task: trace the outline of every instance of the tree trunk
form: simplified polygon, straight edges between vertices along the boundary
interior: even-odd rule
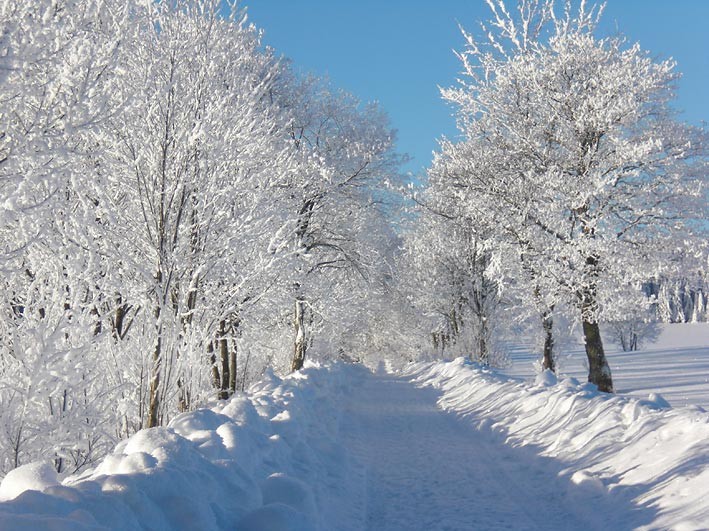
[[[542,325],[544,332],[544,342],[542,366],[544,370],[549,370],[555,373],[556,371],[556,367],[553,352],[554,343],[553,334],[553,319],[552,308],[542,314]]]
[[[211,339],[207,345],[207,354],[208,352],[210,362],[213,387],[218,391],[220,387],[221,379],[219,372],[219,369],[217,363],[216,355],[214,353],[214,343]]]
[[[295,302],[295,311],[294,322],[295,330],[294,353],[291,366],[291,373],[302,369],[304,363],[306,352],[307,343],[306,340],[305,321],[304,317],[305,309],[305,302],[299,297]]]
[[[251,355],[251,351],[249,348],[246,353],[246,356],[244,361],[244,365],[242,369],[242,376],[240,390],[244,393],[248,374],[248,368]]]
[[[582,290],[579,294],[586,351],[589,365],[589,374],[588,381],[596,385],[601,392],[614,393],[610,367],[607,362],[602,342],[599,324],[597,317],[598,304],[595,280],[598,275],[599,259],[598,255],[593,254],[586,258],[586,266],[587,278],[592,279],[588,287]],[[588,232],[593,238],[593,230],[589,228]]]
[[[185,342],[189,336],[196,304],[199,285],[199,277],[193,274],[191,274],[192,280],[188,291],[186,311],[180,319],[181,323],[180,341],[179,344],[183,347],[187,348]],[[178,407],[180,412],[185,412],[190,410],[191,404],[191,395],[190,388],[185,381],[182,371],[177,379],[178,393]],[[177,349],[177,359],[180,355],[180,349]]]
[[[490,365],[489,340],[489,334],[486,317],[482,314],[478,316],[479,324],[478,351],[479,362],[484,365]]]
[[[161,313],[160,304],[157,304],[154,313],[157,335],[152,358],[152,371],[150,383],[149,408],[147,428],[155,427],[159,425],[159,417],[160,399],[159,392],[162,352],[162,327],[160,323],[160,317]]]
[[[191,400],[191,394],[184,381],[182,377],[177,379],[178,393],[178,408],[179,412],[186,412],[190,410]]]
[[[23,432],[24,424],[20,422],[20,426],[18,427],[16,435],[13,434],[12,443],[14,469],[20,467],[20,458],[22,443],[24,439],[22,438]]]
[[[115,318],[114,320],[113,333],[116,340],[123,339],[123,329],[126,310],[125,306],[120,295],[117,295],[116,300]]]
[[[228,388],[229,390],[230,373],[228,340],[226,330],[226,321],[222,320],[220,323],[219,336],[219,347],[221,366],[221,378],[219,395],[219,399],[224,400],[228,399],[229,395]]]
[[[233,342],[233,347],[230,352],[229,357],[229,395],[233,396],[236,391],[237,381],[237,344],[235,338]]]
[[[601,392],[613,393],[613,386],[612,382],[611,371],[606,359],[603,346],[598,322],[591,322],[587,317],[583,317],[583,328],[585,341],[585,345],[589,366],[589,372],[588,381],[596,385]]]

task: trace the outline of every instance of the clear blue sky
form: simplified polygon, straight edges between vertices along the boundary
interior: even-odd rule
[[[416,173],[429,165],[436,141],[442,134],[453,138],[457,133],[450,108],[441,101],[437,86],[452,86],[461,68],[452,51],[462,49],[463,39],[458,29],[458,23],[469,30],[477,30],[478,20],[488,19],[488,8],[482,0],[244,0],[250,20],[265,32],[264,42],[292,59],[297,68],[319,75],[327,75],[337,87],[345,89],[364,101],[377,100],[390,116],[393,127],[398,130],[398,149],[414,158],[406,169]],[[709,0],[608,0],[601,31],[609,33],[621,32],[660,59],[674,58],[683,77],[679,85],[677,107],[685,112],[681,118],[696,124],[709,119]]]

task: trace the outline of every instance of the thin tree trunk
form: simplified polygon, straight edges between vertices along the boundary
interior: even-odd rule
[[[157,303],[154,314],[156,325],[157,336],[152,358],[152,371],[150,384],[149,407],[147,428],[155,427],[159,425],[159,418],[160,398],[159,394],[162,351],[162,327],[159,321],[161,313],[160,305]]]
[[[20,452],[22,445],[23,440],[22,435],[24,424],[21,423],[18,428],[17,433],[12,442],[13,444],[13,461],[14,465],[13,468],[16,468],[20,466]]]
[[[122,301],[122,297],[118,294],[116,301],[115,318],[113,330],[115,339],[117,340],[122,339],[123,335],[123,328],[125,316],[125,306]]]
[[[251,349],[247,349],[246,357],[244,361],[244,365],[242,371],[242,376],[240,390],[244,393],[248,374],[248,367],[251,355]]]
[[[191,394],[185,383],[183,378],[179,377],[177,381],[178,391],[178,411],[183,412],[189,411],[191,402]]]
[[[199,284],[199,279],[193,275],[191,281],[187,298],[187,311],[185,316],[181,318],[181,339],[180,344],[185,346],[185,339],[189,337],[190,330],[193,318],[193,313],[195,309]],[[177,378],[179,411],[184,412],[189,411],[191,404],[191,392],[182,374]],[[178,349],[177,358],[181,355]]]
[[[553,316],[552,309],[550,309],[544,313],[542,317],[542,325],[544,332],[544,342],[542,366],[544,370],[549,370],[555,373],[556,371],[556,367],[553,350],[554,345],[553,332]]]
[[[213,387],[218,391],[220,387],[221,379],[217,362],[216,356],[214,352],[214,342],[210,340],[207,345],[207,354],[208,352],[210,362]]]
[[[60,414],[60,419],[63,418],[66,412],[68,404],[68,393],[66,389],[64,389],[62,394]],[[65,461],[63,457],[57,456],[54,461],[55,465],[55,469],[57,473],[62,473],[65,468]]]
[[[238,352],[236,339],[234,337],[232,348],[229,355],[229,395],[233,396],[236,391],[237,381],[237,356]]]
[[[489,344],[489,334],[486,317],[482,313],[478,315],[479,325],[479,335],[478,339],[479,359],[480,363],[484,365],[489,365],[490,361]]]
[[[219,347],[221,366],[221,377],[219,399],[224,400],[229,397],[229,391],[228,393],[230,377],[229,370],[230,370],[229,357],[228,340],[226,330],[226,321],[222,320],[220,323],[219,336]]]
[[[307,346],[304,315],[305,311],[305,303],[301,298],[297,298],[295,302],[295,309],[294,322],[295,330],[294,353],[291,366],[291,373],[302,369],[305,359]]]

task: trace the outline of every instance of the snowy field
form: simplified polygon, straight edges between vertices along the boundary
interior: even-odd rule
[[[612,341],[606,340],[605,345],[616,391],[621,394],[627,394],[644,399],[651,393],[659,394],[673,406],[700,406],[709,411],[709,323],[688,323],[682,324],[660,325],[659,335],[653,343],[641,344],[641,350],[636,352],[622,352]],[[560,374],[585,381],[588,373],[582,343],[565,345],[560,365]],[[511,368],[500,370],[503,374],[532,381],[535,376],[534,362],[537,358],[526,349],[511,349]]]
[[[372,373],[357,365],[312,366],[283,380],[271,375],[246,393],[212,409],[183,414],[165,428],[144,430],[119,445],[95,470],[60,481],[47,464],[27,465],[7,475],[0,487],[0,530],[146,529],[330,530],[659,529],[709,529],[709,415],[701,408],[709,403],[709,328],[705,325],[667,326],[656,343],[642,352],[610,354],[618,395],[601,395],[584,382],[580,355],[565,359],[562,368],[573,377],[534,376],[529,357],[517,352],[508,375],[475,367],[462,361],[412,364],[393,374],[382,366]]]

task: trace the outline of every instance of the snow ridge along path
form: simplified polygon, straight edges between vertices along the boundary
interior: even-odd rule
[[[122,443],[94,470],[59,481],[46,463],[17,468],[0,486],[0,529],[39,530],[111,529],[276,531],[570,529],[675,529],[679,531],[709,527],[709,415],[700,408],[671,408],[657,395],[646,400],[599,394],[589,385],[544,375],[529,384],[459,361],[414,364],[393,375],[383,370],[373,373],[358,365],[311,366],[282,380],[271,373],[247,393],[205,409],[179,415],[168,427],[142,431]]]

